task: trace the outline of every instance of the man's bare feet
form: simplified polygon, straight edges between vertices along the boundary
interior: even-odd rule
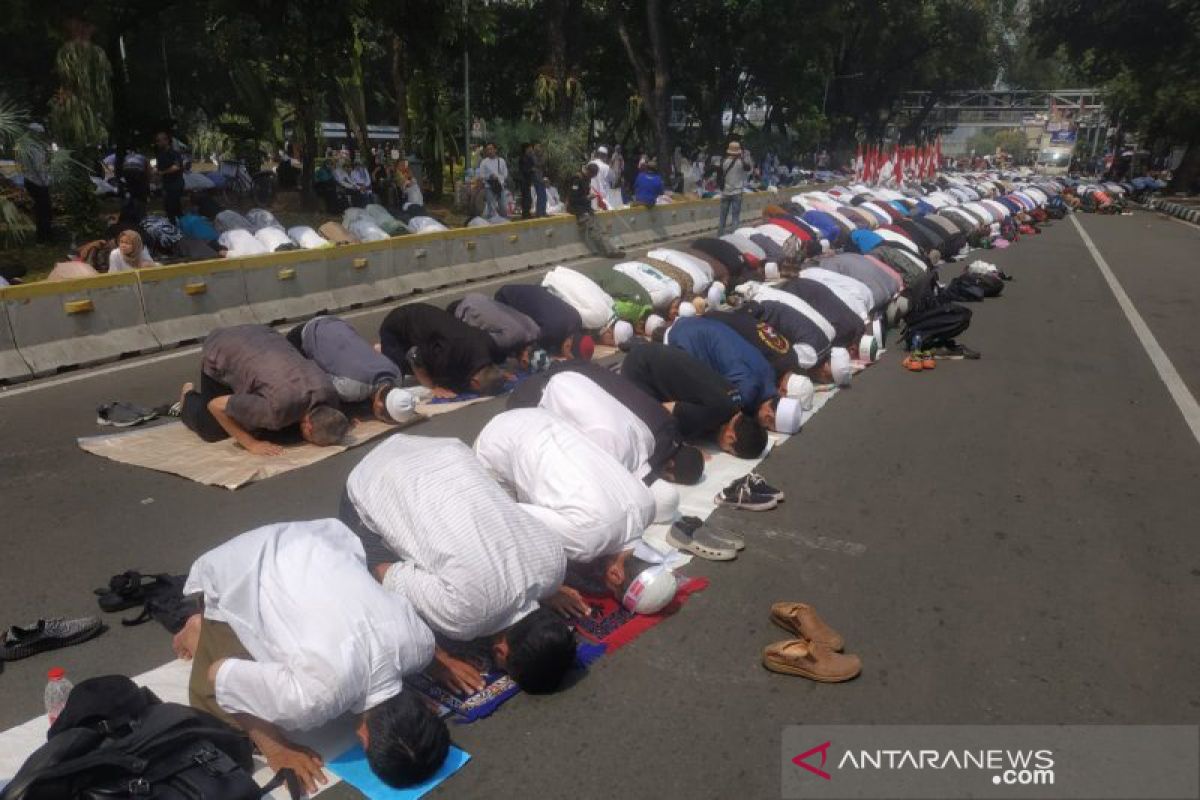
[[[182,385],[179,400],[181,408],[188,393],[194,390],[194,384],[191,382],[187,382]]]
[[[172,645],[176,656],[183,660],[191,660],[194,656],[197,649],[200,635],[201,619],[201,614],[194,614],[189,617],[184,626],[173,638]]]

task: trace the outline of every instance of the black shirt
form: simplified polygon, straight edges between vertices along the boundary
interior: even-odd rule
[[[739,308],[746,313],[768,324],[794,345],[806,345],[812,348],[817,363],[821,362],[827,355],[831,345],[830,341],[822,329],[808,317],[785,303],[771,301],[765,302],[748,301]]]
[[[181,185],[184,181],[182,170],[182,158],[173,148],[156,150],[156,159],[157,169],[160,174],[163,185]],[[180,171],[164,175],[164,171],[172,167],[179,167]]]
[[[509,284],[501,287],[494,295],[495,300],[513,308],[531,318],[538,326],[541,332],[540,345],[557,354],[566,340],[582,332],[583,328],[581,316],[577,310],[542,286],[531,284]]]
[[[416,303],[396,307],[381,322],[380,335],[382,354],[407,371],[412,371],[405,356],[410,348],[416,347],[418,357],[435,385],[459,392],[470,390],[470,380],[480,369],[493,363],[492,340],[488,334],[461,321],[445,310],[425,303]]]
[[[737,390],[731,382],[708,366],[680,349],[657,343],[644,343],[633,347],[621,364],[621,375],[659,402],[675,402],[674,416],[684,437],[691,438],[714,433],[741,409],[742,402]]]
[[[796,353],[792,348],[792,344],[787,337],[777,330],[768,322],[758,319],[743,311],[710,311],[703,316],[721,322],[734,330],[761,353],[771,365],[777,377],[789,372],[794,372],[800,369]]]
[[[807,303],[831,324],[836,334],[832,344],[838,347],[846,347],[858,341],[865,329],[864,321],[828,287],[817,281],[801,277],[790,279],[777,288],[799,297]]]
[[[581,175],[576,175],[570,182],[568,187],[567,208],[569,212],[578,216],[592,212],[590,197],[590,179]]]

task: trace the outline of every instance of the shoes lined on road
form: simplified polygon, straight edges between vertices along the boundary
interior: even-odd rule
[[[103,426],[109,426],[121,428],[131,427],[156,418],[158,414],[156,411],[144,408],[135,404],[121,401],[102,404],[97,407],[97,424]]]
[[[706,560],[721,561],[733,560],[737,554],[737,548],[733,543],[711,536],[697,517],[684,517],[672,526],[665,537],[668,544],[677,549],[691,553]]]
[[[766,511],[774,508],[778,505],[778,501],[774,495],[756,492],[750,485],[751,476],[747,475],[732,482],[714,497],[714,501],[719,505],[743,510],[760,511]]]
[[[845,639],[825,622],[809,604],[785,601],[773,604],[770,611],[771,621],[780,627],[798,637],[821,644],[835,651],[842,651]]]
[[[915,372],[924,371],[923,360],[917,351],[912,351],[901,362],[903,367],[907,370]]]
[[[765,648],[762,655],[762,664],[770,671],[807,678],[814,681],[832,683],[848,681],[858,675],[863,667],[859,656],[839,653],[822,644],[802,639],[794,639],[773,643]]]
[[[35,655],[39,653],[83,643],[97,636],[106,629],[98,617],[84,617],[75,619],[55,618],[43,619],[27,626],[11,626],[0,639],[0,660],[12,661]]]
[[[785,498],[785,492],[774,487],[767,483],[764,478],[755,472],[751,472],[746,478],[749,488],[755,493],[774,497],[777,502],[784,502]]]
[[[960,359],[975,360],[981,358],[980,352],[952,340],[934,349],[933,354],[937,359],[956,360]]]

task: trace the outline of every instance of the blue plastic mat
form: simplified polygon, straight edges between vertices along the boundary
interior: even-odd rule
[[[330,770],[344,781],[350,784],[371,800],[418,800],[454,774],[470,760],[471,755],[452,745],[443,765],[436,774],[421,784],[405,789],[395,789],[384,784],[373,772],[368,764],[365,753],[361,746],[356,746],[325,765]]]

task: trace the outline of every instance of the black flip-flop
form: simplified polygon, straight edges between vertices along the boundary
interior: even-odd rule
[[[107,587],[98,588],[93,591],[98,597],[98,604],[103,611],[110,613],[127,610],[144,604],[146,600],[146,590],[157,582],[157,576],[142,576],[138,571],[130,570],[111,577]]]

